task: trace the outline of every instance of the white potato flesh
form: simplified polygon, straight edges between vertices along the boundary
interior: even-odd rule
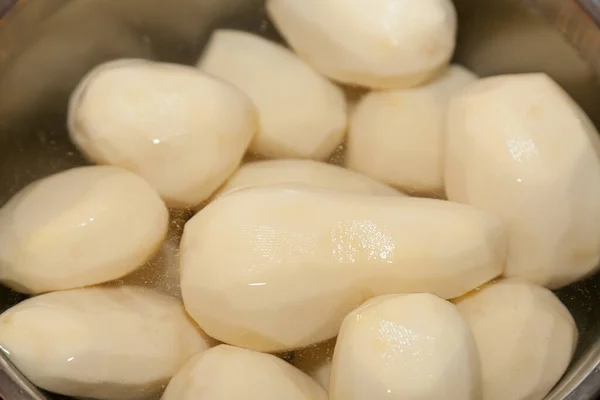
[[[140,268],[125,277],[114,282],[117,285],[123,285],[140,286],[152,289],[158,292],[172,296],[181,299],[179,267],[179,246],[185,223],[191,215],[190,211],[178,210],[171,210],[169,228],[166,239],[162,244],[157,254]]]
[[[505,260],[506,244],[502,225],[496,218],[471,207],[439,200],[353,194],[295,184],[279,186],[250,188],[231,193],[212,202],[186,224],[180,250],[181,288],[186,309],[208,334],[224,342],[258,351],[275,352],[297,349],[335,337],[345,315],[369,298],[383,294],[413,292],[431,292],[445,298],[457,297],[501,274]]]
[[[392,91],[372,92],[364,96],[354,110],[350,124],[347,147],[346,164],[349,168],[372,178],[414,194],[437,197],[443,197],[444,193],[443,172],[446,125],[446,113],[450,96],[478,78],[475,74],[458,65],[453,65],[434,81],[418,88]]]
[[[333,339],[322,343],[299,350],[293,353],[292,364],[299,369],[307,374],[323,387],[325,390],[329,390],[331,372],[334,349],[337,341]]]
[[[188,318],[179,300],[143,288],[122,286],[118,288],[91,288],[49,293],[28,299],[0,315],[0,347],[25,376],[38,386],[49,391],[70,396],[108,400],[143,400],[160,391],[172,376],[195,354],[208,348],[211,342]]]
[[[600,257],[600,168],[598,132],[578,105],[550,78],[544,74],[522,74],[501,76],[483,79],[469,86],[452,99],[449,110],[445,181],[447,195],[450,200],[472,205],[496,215],[504,221],[509,236],[509,252],[505,275],[509,277],[520,277],[553,289],[562,287],[583,278],[596,270]]]
[[[557,382],[566,370],[576,347],[578,336],[576,325],[568,310],[553,293],[543,287],[513,278],[485,286],[479,290],[456,300],[458,310],[470,326],[478,346],[482,367],[483,400],[542,400]]]
[[[467,324],[452,304],[431,294],[410,294],[385,296],[373,299],[346,317],[341,328],[334,354],[329,395],[330,400],[430,400],[434,399],[481,400],[481,373],[476,344]]]
[[[324,159],[336,149],[344,137],[347,122],[346,101],[342,90],[316,72],[308,65],[289,50],[280,45],[249,33],[232,30],[217,30],[212,36],[198,64],[199,68],[224,80],[231,83],[246,93],[258,108],[260,118],[259,131],[250,146],[250,151],[271,158],[302,158],[320,160]]]
[[[378,89],[403,88],[415,86],[429,79],[448,64],[455,49],[457,17],[451,0],[394,0],[360,1],[322,0],[317,1],[295,0],[267,0],[267,9],[272,20],[279,31],[296,53],[319,72],[338,81]]]
[[[289,183],[298,183],[351,192],[378,195],[402,196],[403,194],[397,190],[358,173],[333,165],[310,160],[272,160],[249,163],[242,166],[217,193],[216,197],[244,188]]]
[[[244,399],[277,400],[327,400],[327,394],[320,386],[309,377],[288,363],[273,355],[261,353],[225,345],[220,345],[203,353],[189,361],[184,367],[170,382],[161,400],[237,400]]]
[[[90,166],[71,169],[34,182],[23,189],[0,209],[0,280],[4,285],[21,292],[34,294],[98,284],[122,277],[137,269],[158,250],[167,232],[169,215],[165,205],[159,196],[144,180],[132,173],[117,167],[105,166]]]
[[[131,170],[146,179],[161,195],[169,207],[185,208],[196,206],[208,198],[237,168],[257,128],[258,120],[256,109],[247,96],[236,88],[193,67],[142,60],[120,60],[103,64],[92,70],[80,83],[71,97],[68,121],[70,135],[77,147],[93,162],[118,166]]]

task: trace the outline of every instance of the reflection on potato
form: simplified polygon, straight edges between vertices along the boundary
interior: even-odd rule
[[[157,251],[167,232],[168,220],[168,211],[158,195],[143,179],[123,169],[105,166],[75,168],[37,181],[29,185],[12,198],[0,211],[0,282],[20,292],[33,294],[97,284],[122,277],[138,268]]]
[[[275,160],[249,163],[242,166],[216,194],[220,196],[243,188],[288,183],[299,183],[351,192],[378,195],[402,195],[402,193],[382,183],[378,182],[360,174],[334,165],[308,160]]]
[[[237,89],[192,67],[141,60],[120,60],[101,65],[90,72],[81,82],[71,98],[69,113],[69,129],[72,140],[89,159],[97,163],[121,166],[143,177],[158,191],[170,207],[183,208],[196,206],[209,197],[237,168],[257,128],[257,117],[255,107],[247,97]]]
[[[336,340],[334,339],[312,346],[294,352],[293,360],[292,364],[311,377],[324,388],[328,390],[329,388],[332,365],[332,361]]]
[[[327,400],[327,394],[320,386],[303,373],[289,364],[275,356],[251,351],[226,345],[220,345],[203,353],[189,361],[179,373],[170,382],[161,400],[237,400],[244,399],[277,400]]]
[[[550,288],[559,288],[585,277],[596,269],[600,256],[600,170],[598,132],[581,110],[556,83],[543,73],[501,76],[483,79],[469,86],[453,98],[450,104],[445,175],[446,192],[450,200],[469,204],[497,215],[505,222],[509,238],[509,253],[505,276],[510,277],[521,277]]]
[[[576,346],[578,333],[573,319],[566,307],[548,289],[517,279],[509,279],[485,286],[479,290],[456,300],[458,310],[469,324],[477,342],[482,365],[483,400],[542,400],[566,371]]]
[[[50,293],[29,299],[8,310],[0,316],[0,345],[3,351],[32,382],[43,389],[70,396],[111,400],[144,400],[158,392],[191,356],[208,348],[209,341],[189,320],[178,300],[145,289],[124,286],[117,288],[92,288]]]
[[[502,225],[496,218],[467,206],[438,200],[391,196],[362,195],[299,185],[250,188],[231,193],[212,202],[186,224],[180,250],[182,294],[187,311],[208,334],[224,342],[258,351],[277,352],[303,347],[335,337],[345,315],[371,297],[383,294],[413,292],[430,292],[445,298],[457,297],[499,275],[505,262],[506,246]]]
[[[317,1],[295,0],[267,0],[267,9],[272,20],[282,35],[293,49],[316,70],[333,79],[346,83],[381,89],[413,87],[425,81],[447,65],[454,51],[456,36],[456,13],[451,0],[394,0],[360,1],[322,0]]]
[[[406,399],[425,400],[439,399],[468,400],[481,400],[480,364],[475,341],[468,326],[452,304],[430,294],[414,294],[410,295],[392,295],[373,299],[346,317],[342,325],[335,349],[329,394],[331,400],[402,400]]]
[[[346,165],[351,169],[410,193],[415,193],[428,196],[442,197],[444,193],[443,182],[443,165],[444,161],[447,105],[451,95],[478,78],[475,75],[461,66],[453,65],[434,81],[418,88],[393,91],[372,92],[364,96],[353,112],[349,132],[346,159]]]
[[[260,130],[250,146],[250,151],[271,158],[303,158],[321,160],[330,155],[342,141],[345,132],[347,120],[345,97],[342,90],[316,72],[286,48],[255,35],[239,31],[227,30],[218,30],[213,35],[198,65],[203,70],[231,83],[246,93],[257,106],[260,118]]]

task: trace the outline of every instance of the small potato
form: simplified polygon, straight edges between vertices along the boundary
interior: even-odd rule
[[[578,334],[576,326],[570,313],[554,294],[545,288],[516,279],[509,279],[485,286],[481,289],[456,300],[458,310],[470,326],[478,346],[482,366],[483,400],[542,400],[558,381],[566,370],[576,347]]]
[[[185,366],[170,382],[161,400],[239,400],[243,399],[262,400],[327,400],[327,393],[306,375],[281,359],[273,355],[260,353],[225,345],[220,345],[203,353],[189,361]]]
[[[194,207],[208,198],[237,168],[257,128],[258,119],[255,107],[241,91],[192,67],[141,60],[121,60],[103,64],[92,70],[81,82],[71,97],[68,122],[69,132],[74,143],[92,162],[120,166],[138,174],[149,182],[161,195],[169,207],[182,208]]]
[[[363,97],[354,110],[350,125],[347,148],[346,165],[351,169],[411,193],[442,198],[444,194],[443,173],[447,106],[451,95],[477,79],[476,75],[461,66],[453,65],[434,81],[418,88],[394,91],[372,92]]]
[[[545,74],[522,74],[501,76],[483,79],[469,86],[452,99],[449,110],[445,181],[448,198],[453,201],[469,204],[495,214],[505,222],[509,240],[509,252],[505,275],[509,277],[520,277],[552,289],[556,289],[574,282],[594,272],[600,260],[600,167],[598,132],[586,115],[560,87]]]
[[[244,164],[223,187],[217,192],[216,196],[220,196],[243,188],[288,183],[298,183],[351,192],[378,195],[403,195],[402,193],[386,185],[359,174],[334,165],[308,160],[275,160],[271,161],[262,161]]]
[[[26,300],[0,315],[0,345],[2,350],[27,378],[42,389],[70,396],[108,400],[144,400],[159,392],[173,375],[195,354],[208,348],[210,341],[190,322],[179,301],[143,288],[122,286],[118,288],[87,288],[46,294]]]
[[[497,219],[470,207],[444,201],[403,197],[362,195],[299,185],[258,187],[237,191],[213,201],[186,224],[181,246],[181,288],[186,309],[208,334],[224,342],[258,351],[277,352],[301,348],[335,337],[345,315],[371,297],[389,293],[430,292],[445,298],[457,297],[501,274],[505,260],[506,244],[502,226]]]
[[[436,399],[481,400],[481,373],[476,344],[468,326],[452,304],[431,294],[413,294],[409,295],[392,295],[373,299],[346,317],[341,328],[334,354],[329,396],[329,400],[432,400]]]
[[[158,292],[172,296],[181,299],[179,267],[179,246],[185,223],[191,215],[190,211],[176,210],[171,210],[169,229],[165,240],[162,244],[158,253],[149,261],[131,274],[114,282],[120,285],[140,286],[152,289]]]
[[[341,143],[345,133],[347,121],[346,102],[343,91],[316,72],[290,51],[282,46],[249,33],[231,30],[218,30],[212,36],[203,55],[198,64],[201,69],[235,85],[247,94],[257,106],[260,118],[260,129],[250,146],[250,151],[271,158],[300,158],[322,160],[328,157]]]
[[[325,389],[329,390],[332,361],[336,340],[333,339],[328,341],[296,351],[294,354],[292,364],[311,377]]]
[[[282,35],[293,49],[317,71],[340,82],[378,89],[403,88],[415,86],[429,79],[449,63],[455,47],[457,17],[451,0],[379,0],[375,1],[305,0],[267,0],[267,9],[272,20]]]
[[[122,277],[138,268],[158,250],[167,232],[169,215],[166,207],[158,195],[145,181],[134,174],[120,168],[108,166],[92,166],[72,169],[37,181],[24,188],[0,209],[0,281],[5,285],[23,293],[35,294],[98,284]]]

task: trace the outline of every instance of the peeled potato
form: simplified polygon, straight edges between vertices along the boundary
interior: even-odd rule
[[[210,342],[188,319],[179,301],[147,289],[123,286],[118,288],[91,288],[49,293],[26,300],[0,315],[0,345],[3,351],[27,378],[43,389],[65,395],[106,400],[143,400],[160,391],[168,381],[191,356],[208,348]]]
[[[208,334],[224,342],[258,351],[277,352],[304,347],[336,336],[344,316],[366,300],[377,295],[407,292],[431,292],[445,298],[457,297],[494,278],[502,272],[506,250],[503,228],[498,219],[470,207],[438,200],[352,194],[313,187],[284,185],[279,187],[258,187],[237,191],[213,201],[186,224],[180,252],[182,294],[187,311]]]
[[[237,400],[244,399],[277,400],[327,400],[327,393],[306,375],[286,362],[275,356],[251,351],[226,345],[220,345],[203,353],[189,361],[186,365],[170,382],[161,400]]]
[[[262,161],[244,164],[223,187],[217,192],[216,197],[244,188],[287,183],[299,183],[351,192],[378,195],[402,195],[402,193],[386,185],[359,174],[334,165],[308,160],[275,160],[271,161]]]
[[[328,341],[296,351],[294,354],[292,364],[311,377],[324,388],[328,390],[329,388],[332,365],[332,360],[336,341],[333,339]]]
[[[345,96],[341,89],[320,75],[290,51],[282,46],[249,33],[231,30],[218,30],[212,36],[203,55],[198,64],[201,69],[235,85],[246,93],[257,106],[260,118],[260,129],[250,146],[250,151],[271,158],[302,158],[322,160],[332,153],[342,141],[345,132],[347,120]]]
[[[346,317],[341,328],[334,354],[330,388],[330,400],[429,400],[434,399],[481,400],[480,364],[475,341],[466,323],[451,303],[429,294],[413,294],[409,295],[392,295],[373,299]]]
[[[548,289],[517,279],[510,279],[488,285],[479,290],[456,301],[458,310],[469,324],[476,340],[482,364],[483,400],[542,400],[566,371],[576,346],[578,334],[574,320],[564,305]]]
[[[36,181],[23,189],[0,209],[0,280],[4,285],[21,292],[34,294],[98,284],[122,277],[138,268],[158,250],[167,232],[169,214],[166,207],[156,192],[142,179],[130,172],[119,168],[107,166],[93,166],[76,168]]]
[[[337,81],[378,89],[403,88],[415,86],[427,80],[447,65],[455,49],[457,17],[451,0],[380,0],[376,1],[304,0],[267,0],[267,9],[272,20],[282,35],[293,49],[317,71]]]
[[[584,113],[554,81],[544,74],[522,74],[501,76],[483,79],[469,86],[452,99],[449,111],[447,154],[445,173],[446,190],[449,200],[470,204],[499,216],[506,224],[509,240],[509,253],[505,276],[520,277],[553,289],[567,285],[584,277],[596,270],[600,257],[600,170],[598,132]]]
[[[363,97],[354,110],[349,130],[346,159],[346,166],[372,178],[412,193],[429,196],[442,197],[444,193],[443,168],[445,147],[446,117],[448,102],[452,94],[477,79],[473,73],[458,65],[453,65],[434,81],[418,88],[394,91],[372,92]]]
[[[143,177],[159,192],[169,207],[185,208],[196,206],[208,198],[237,168],[257,128],[257,117],[255,107],[241,91],[192,67],[141,60],[121,60],[103,64],[92,70],[81,82],[71,97],[68,124],[71,138],[80,150],[93,162],[123,167]]]
[[[116,281],[115,284],[124,285],[142,286],[177,298],[181,298],[179,267],[179,246],[185,223],[190,216],[189,211],[177,210],[171,210],[169,229],[165,240],[162,244],[157,254],[150,260],[131,274],[123,278]]]

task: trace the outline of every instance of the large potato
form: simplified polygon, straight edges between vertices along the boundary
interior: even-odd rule
[[[369,298],[383,294],[411,292],[431,292],[445,298],[457,297],[499,275],[505,262],[506,244],[502,225],[496,218],[467,206],[438,200],[353,194],[313,187],[286,185],[282,187],[258,187],[241,190],[215,200],[186,224],[180,252],[182,293],[186,309],[208,334],[224,342],[258,351],[275,352],[303,347],[335,337],[345,315]]]
[[[346,317],[342,325],[334,353],[329,398],[333,400],[431,400],[436,399],[481,400],[481,374],[477,346],[468,326],[452,304],[430,294],[413,294],[409,295],[392,295],[373,299]]]
[[[250,146],[250,151],[271,158],[304,158],[322,160],[331,154],[341,143],[346,129],[347,118],[345,97],[343,91],[316,72],[286,48],[255,35],[245,32],[230,30],[218,30],[212,36],[203,55],[198,64],[201,69],[235,85],[246,93],[257,106],[260,118],[260,129]]]
[[[0,315],[0,346],[13,363],[36,385],[46,390],[70,396],[111,400],[143,400],[160,391],[172,376],[195,354],[208,348],[210,342],[188,319],[179,301],[147,289],[123,286],[118,288],[90,288],[50,293],[28,299]]]
[[[170,382],[161,400],[239,400],[243,399],[270,400],[327,400],[327,394],[319,385],[302,372],[276,356],[255,352],[226,345],[220,345],[203,353],[189,361],[185,366]]]
[[[167,232],[169,214],[166,207],[156,192],[142,179],[130,172],[116,167],[104,166],[76,168],[36,181],[23,189],[0,209],[0,280],[3,284],[21,292],[34,294],[97,284],[119,278],[138,268],[158,250]]]
[[[574,321],[566,307],[548,289],[516,279],[510,279],[488,285],[473,293],[456,300],[458,310],[469,324],[476,340],[482,364],[483,400],[542,400],[557,382],[566,370],[576,347],[578,334]]]
[[[598,132],[584,113],[554,81],[544,74],[523,74],[487,78],[471,85],[452,99],[449,114],[445,182],[448,199],[469,204],[495,214],[505,222],[509,239],[509,253],[505,276],[520,277],[551,288],[559,288],[585,277],[596,269],[600,258],[600,160],[598,154]]]
[[[249,163],[242,166],[216,194],[220,196],[243,188],[288,183],[299,183],[352,192],[379,195],[402,195],[402,193],[382,183],[378,182],[360,174],[334,165],[308,160],[275,160]]]
[[[346,83],[381,89],[412,87],[424,82],[446,66],[453,54],[456,38],[456,13],[451,0],[380,0],[374,1],[306,0],[267,0],[267,9],[272,20],[282,35],[298,54],[319,72],[333,79]]]
[[[351,118],[347,147],[346,164],[349,168],[375,179],[409,192],[429,196],[442,197],[444,193],[443,172],[446,126],[446,114],[449,99],[454,93],[477,79],[476,75],[460,66],[453,65],[434,81],[418,88],[392,91],[372,92],[363,97],[356,107]]]
[[[325,342],[296,351],[293,355],[292,360],[293,365],[310,376],[325,389],[329,390],[330,379],[334,349],[337,341],[333,339]]]
[[[208,198],[237,168],[257,128],[257,113],[251,101],[239,90],[192,67],[141,60],[121,60],[103,64],[92,70],[81,82],[71,97],[68,124],[71,138],[80,150],[93,162],[121,166],[143,177],[158,191],[170,207],[194,207]]]

